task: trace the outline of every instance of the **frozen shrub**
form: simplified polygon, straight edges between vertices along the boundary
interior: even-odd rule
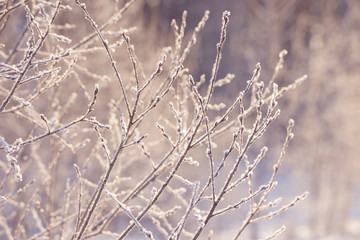
[[[171,23],[175,41],[170,47],[152,46],[161,43],[160,37],[133,26],[141,6],[130,0],[123,6],[117,2],[105,6],[96,2],[88,5],[77,0],[73,2],[61,1],[28,1],[2,3],[1,32],[9,37],[3,38],[0,68],[1,92],[0,119],[1,129],[1,179],[0,190],[1,200],[0,235],[2,239],[98,239],[107,236],[111,239],[123,239],[127,237],[155,239],[198,239],[226,236],[236,239],[247,234],[248,226],[271,218],[288,209],[306,197],[307,192],[282,205],[279,198],[271,202],[269,196],[277,184],[276,177],[293,134],[294,121],[289,119],[282,149],[275,160],[267,156],[268,148],[261,145],[261,140],[269,127],[281,114],[276,104],[286,93],[299,85],[307,76],[299,78],[293,84],[279,89],[275,81],[283,65],[286,50],[281,51],[273,76],[267,85],[260,80],[261,66],[257,63],[250,78],[230,103],[217,102],[213,98],[214,92],[221,91],[222,87],[244,78],[234,75],[218,76],[230,15],[227,10],[223,14],[219,40],[215,49],[216,53],[210,77],[193,78],[191,64],[186,64],[199,35],[209,17],[207,10],[187,40],[185,34],[187,11],[183,13],[180,26],[174,19]],[[267,181],[259,185],[254,183],[253,176],[263,161],[273,161],[273,170]],[[267,239],[274,238],[286,229],[282,226],[276,230],[258,234]],[[238,219],[237,225],[230,219]],[[105,20],[104,14],[110,14]]]

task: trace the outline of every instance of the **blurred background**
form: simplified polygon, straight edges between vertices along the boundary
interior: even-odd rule
[[[290,228],[286,231],[284,239],[358,239],[360,235],[360,163],[359,159],[360,129],[359,125],[360,113],[359,107],[360,93],[360,2],[353,0],[320,0],[316,1],[306,0],[245,0],[239,1],[193,0],[172,1],[148,0],[144,7],[147,18],[158,20],[163,31],[169,30],[169,22],[174,18],[180,22],[183,9],[188,11],[187,23],[190,30],[201,18],[205,10],[210,10],[210,17],[201,36],[195,61],[190,63],[192,67],[196,66],[198,76],[203,73],[209,76],[213,60],[216,53],[215,46],[218,40],[222,11],[229,10],[231,14],[227,41],[221,64],[219,78],[233,72],[236,76],[236,82],[241,88],[249,78],[255,63],[260,62],[262,66],[262,74],[260,79],[266,83],[271,77],[278,58],[278,53],[283,49],[287,49],[289,53],[285,58],[285,66],[277,81],[280,86],[287,85],[303,74],[307,74],[308,78],[303,84],[280,101],[283,123],[276,124],[286,124],[286,119],[290,117],[295,119],[295,138],[287,153],[283,171],[284,182],[279,181],[279,190],[286,194],[295,195],[306,189],[310,192],[309,197],[304,203],[284,215]],[[230,95],[235,96],[237,87],[224,88],[219,97],[224,98]],[[274,125],[267,145],[272,145],[280,133]]]
[[[216,44],[219,40],[222,12],[228,9],[231,13],[227,36],[218,78],[225,77],[227,73],[235,73],[235,81],[215,93],[214,99],[228,103],[243,89],[257,62],[261,62],[262,70],[260,80],[269,83],[282,49],[288,50],[283,69],[276,81],[280,87],[293,83],[296,79],[307,73],[308,78],[303,84],[280,100],[281,117],[271,126],[262,143],[272,149],[280,149],[285,134],[284,129],[290,117],[295,120],[295,138],[291,143],[278,178],[279,183],[275,195],[283,197],[286,203],[305,191],[310,191],[307,199],[285,213],[261,225],[267,231],[267,224],[285,224],[288,228],[278,239],[325,239],[341,239],[358,240],[360,235],[360,168],[359,131],[360,107],[360,1],[352,0],[197,0],[138,0],[129,9],[116,30],[120,32],[124,28],[128,28],[139,59],[148,64],[143,64],[144,72],[149,73],[153,70],[164,46],[173,45],[174,39],[170,23],[173,18],[180,24],[183,11],[187,11],[187,25],[185,39],[189,40],[194,29],[206,10],[210,10],[210,17],[199,36],[198,41],[184,65],[189,69],[197,82],[203,73],[209,79],[216,52]],[[46,101],[35,99],[34,104],[39,112],[49,116],[58,116],[63,124],[82,114],[88,103],[95,83],[100,83],[100,89],[108,95],[100,95],[94,113],[99,121],[110,121],[107,112],[114,104],[108,100],[109,96],[119,94],[105,77],[112,71],[104,51],[85,52],[77,61],[79,66],[91,67],[92,76],[80,68],[76,68],[83,80],[73,75],[57,88],[44,94]],[[43,174],[46,164],[31,170],[31,158],[38,158],[53,163],[58,161],[71,170],[72,164],[90,151],[92,147],[75,149],[76,154],[61,147],[61,160],[57,155],[59,146],[54,143],[43,141],[36,149],[24,148],[18,155],[24,156],[22,165],[25,180]],[[74,44],[94,30],[84,18],[83,13],[71,0],[65,2],[74,8],[57,16],[55,24],[62,25],[69,24],[67,29],[58,28],[59,32],[71,38]],[[9,143],[18,138],[41,132],[32,132],[30,124],[26,125],[17,117],[3,114],[0,125],[0,135],[5,137]],[[14,11],[0,37],[0,43],[12,46],[26,24],[23,10]],[[86,1],[88,11],[99,25],[107,21],[112,12],[128,1],[115,0],[106,4],[102,1]],[[116,60],[124,80],[132,75],[130,62],[123,46]],[[272,163],[264,163],[254,180],[262,184],[272,167]],[[74,173],[58,170],[55,164],[50,164],[48,171],[61,180]],[[75,143],[97,138],[79,129],[79,135],[68,136]],[[59,187],[52,187],[58,183],[47,184],[48,192],[62,191],[65,184],[64,180]],[[86,176],[95,183],[100,174],[96,168]],[[105,33],[111,42],[117,41],[121,36]],[[56,106],[74,106],[71,112],[63,111]],[[45,44],[44,48],[50,52],[56,41]],[[77,91],[81,88],[74,101],[70,98],[72,91]],[[52,152],[39,152],[40,148],[57,149]],[[261,230],[254,227],[252,237],[260,237],[256,233]],[[61,52],[61,46],[70,46],[65,43],[56,46],[56,51]],[[12,59],[19,62],[23,55],[19,54]],[[24,97],[32,89],[23,91]],[[9,122],[19,127],[9,127]],[[5,57],[1,55],[1,61],[6,61]],[[7,188],[14,190],[15,184]],[[2,179],[6,172],[0,172]]]

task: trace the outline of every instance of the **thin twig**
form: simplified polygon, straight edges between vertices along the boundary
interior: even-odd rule
[[[112,54],[111,54],[108,46],[108,42],[104,39],[100,31],[95,22],[90,16],[87,10],[86,11],[86,7],[85,3],[80,3],[80,1],[79,0],[75,0],[76,4],[83,10],[86,19],[89,20],[92,26],[95,30],[103,45],[109,58],[116,77],[120,85],[121,90],[123,95],[127,110],[130,118],[132,117],[128,100],[123,83],[119,73],[117,69],[115,60],[113,58]]]
[[[45,40],[49,34],[50,32],[51,26],[53,23],[59,11],[60,6],[61,4],[61,0],[58,0],[54,13],[47,27],[45,32],[41,37],[37,44],[37,46],[33,49],[29,58],[28,59],[26,64],[24,68],[19,75],[19,76],[14,84],[11,89],[9,94],[2,103],[0,107],[0,114],[1,114],[7,105],[14,94],[17,88],[24,77],[26,73],[30,67],[32,63],[32,61],[42,46]]]

